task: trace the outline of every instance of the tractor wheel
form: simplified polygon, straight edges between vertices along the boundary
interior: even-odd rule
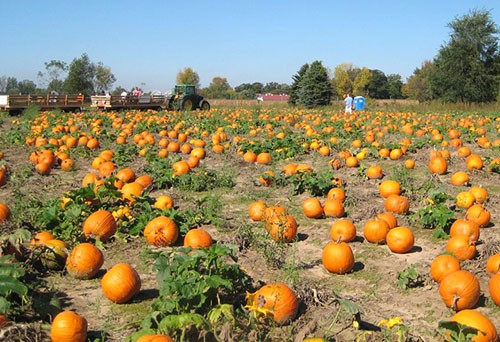
[[[200,104],[200,106],[201,110],[205,111],[209,111],[210,109],[210,105],[207,100],[202,100]]]
[[[194,110],[193,109],[193,102],[191,98],[185,98],[182,103],[181,106],[181,110],[188,111]]]

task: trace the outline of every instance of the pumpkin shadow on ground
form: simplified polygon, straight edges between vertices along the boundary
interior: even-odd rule
[[[88,331],[87,332],[87,340],[94,341],[107,341],[109,337],[109,334],[103,331],[95,330],[90,330]]]
[[[308,237],[310,235],[302,233],[298,233],[297,236],[297,242],[305,241]]]
[[[134,296],[131,302],[132,303],[141,302],[145,300],[154,299],[159,297],[159,290],[157,289],[143,289],[145,290],[141,290],[136,296]]]
[[[357,272],[362,270],[366,267],[365,266],[362,262],[356,261],[354,264],[352,271],[353,272]]]
[[[406,254],[410,254],[414,253],[421,252],[423,251],[422,247],[418,246],[413,246],[411,250],[406,253]]]

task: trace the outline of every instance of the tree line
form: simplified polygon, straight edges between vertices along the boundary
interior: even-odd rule
[[[500,101],[500,51],[498,45],[498,36],[500,32],[489,11],[483,10],[473,10],[467,14],[452,21],[448,26],[451,30],[450,40],[442,46],[434,58],[423,62],[404,83],[400,74],[386,74],[380,70],[354,66],[350,63],[339,64],[331,72],[319,61],[304,64],[292,78],[292,84],[269,82],[265,84],[260,82],[244,83],[233,88],[225,77],[215,76],[207,87],[201,89],[199,74],[190,67],[179,71],[176,80],[178,84],[194,84],[205,97],[215,99],[255,99],[258,94],[268,93],[277,94],[289,94],[289,104],[310,107],[328,105],[332,99],[338,99],[348,93],[378,99],[398,99],[407,98],[422,101],[439,100],[455,102],[481,102]],[[38,72],[39,86],[30,80],[17,81],[15,77],[0,76],[0,93],[13,94],[33,94],[51,91],[74,94],[81,93],[87,96],[96,93],[109,92],[117,95],[127,90],[121,86],[111,89],[116,79],[110,69],[101,62],[92,62],[86,53],[68,64],[64,61],[54,60],[45,63],[45,70]]]

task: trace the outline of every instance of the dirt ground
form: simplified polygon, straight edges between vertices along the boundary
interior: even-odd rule
[[[378,193],[378,184],[397,173],[402,162],[369,157],[361,162],[362,166],[381,165],[384,171],[383,180],[369,180],[359,175],[358,168],[340,168],[335,174],[345,182],[347,218],[355,224],[358,238],[350,244],[355,256],[355,269],[344,276],[327,273],[321,262],[322,249],[330,240],[329,230],[335,218],[307,219],[302,212],[301,204],[310,194],[292,195],[289,187],[262,187],[257,178],[265,170],[279,172],[285,164],[292,162],[312,165],[315,170],[326,170],[331,157],[323,157],[315,152],[298,156],[292,160],[277,161],[267,165],[244,163],[233,146],[223,154],[215,154],[207,148],[207,156],[201,163],[206,169],[229,170],[234,174],[235,186],[230,189],[216,189],[212,191],[221,201],[225,229],[209,224],[202,226],[210,232],[216,242],[233,244],[238,247],[237,262],[251,277],[255,286],[272,282],[283,282],[290,285],[297,293],[301,302],[297,318],[289,326],[271,328],[264,339],[280,341],[301,341],[306,337],[325,337],[337,341],[371,340],[375,341],[393,339],[380,331],[379,321],[400,316],[408,330],[408,341],[438,341],[442,339],[437,329],[438,321],[448,320],[454,313],[445,306],[439,295],[439,285],[429,277],[430,264],[435,257],[445,251],[446,240],[434,239],[432,230],[419,228],[410,215],[426,204],[412,201],[409,215],[398,215],[398,225],[410,227],[415,235],[415,247],[407,254],[393,254],[386,245],[375,245],[363,240],[363,227],[367,220],[384,211],[384,200]],[[121,341],[138,329],[143,313],[148,311],[159,290],[151,265],[151,261],[144,257],[143,249],[152,248],[141,237],[127,241],[116,239],[106,244],[104,252],[105,262],[96,279],[82,281],[74,279],[65,273],[53,274],[46,278],[47,288],[54,293],[64,309],[74,310],[88,319],[89,341]],[[5,154],[5,161],[12,171],[8,184],[0,189],[0,201],[6,203],[14,201],[16,191],[25,194],[26,200],[59,197],[66,191],[78,187],[84,174],[92,171],[89,156],[76,160],[77,170],[69,173],[55,169],[48,177],[34,174],[28,160],[32,149],[19,145],[2,145],[0,149]],[[487,207],[491,214],[491,225],[482,229],[475,259],[462,262],[462,268],[472,272],[479,278],[482,294],[477,310],[487,315],[500,330],[500,308],[489,301],[488,285],[489,277],[484,268],[488,256],[500,252],[500,237],[498,230],[500,219],[500,175],[485,171],[470,171],[471,184],[486,187],[490,196]],[[249,220],[247,212],[248,204],[262,198],[268,205],[277,204],[284,205],[300,224],[298,241],[276,249],[273,254],[267,249],[249,246],[248,230],[263,230],[262,226]],[[105,298],[100,288],[100,279],[107,269],[118,262],[128,262],[136,268],[140,275],[142,283],[141,292],[127,305],[114,304]],[[450,178],[454,171],[464,170],[464,161],[452,153],[448,173],[432,177],[426,168],[430,149],[425,148],[402,157],[415,159],[416,167],[410,173],[415,185],[432,182],[453,196],[467,188],[451,186]],[[193,207],[196,196],[207,194],[185,194],[176,189],[154,189],[148,194],[152,197],[167,194],[173,198],[178,209]],[[421,277],[421,283],[414,288],[402,289],[397,286],[398,274],[412,265]],[[30,341],[48,340],[48,336],[34,331],[48,331],[48,320],[44,323],[29,323],[26,332]],[[345,301],[352,303],[360,307],[360,312],[354,314],[338,303]],[[478,146],[470,146],[474,151],[494,157],[495,151],[480,150]],[[5,132],[12,128],[6,119],[0,129]],[[456,209],[456,218],[464,216],[464,211]],[[250,332],[245,338],[252,340],[258,339]],[[23,323],[4,328],[13,330]],[[139,161],[129,167],[140,168]],[[20,177],[23,172],[30,176]]]

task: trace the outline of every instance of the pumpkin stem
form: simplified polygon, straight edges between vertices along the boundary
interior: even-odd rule
[[[452,305],[451,303],[451,307],[454,311],[458,311],[457,308],[457,304],[460,299],[460,297],[455,294],[453,298]]]

